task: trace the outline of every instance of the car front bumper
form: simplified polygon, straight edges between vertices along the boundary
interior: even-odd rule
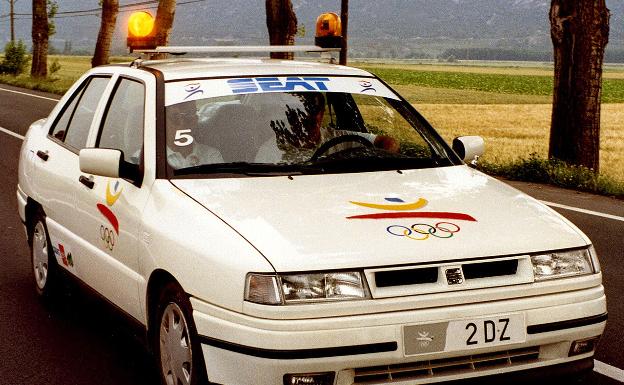
[[[335,385],[359,384],[394,384],[435,383],[553,367],[576,369],[586,367],[593,354],[593,350],[577,355],[570,356],[572,342],[601,336],[605,326],[607,309],[603,286],[592,288],[542,296],[393,312],[323,318],[287,320],[264,319],[227,311],[193,298],[194,318],[202,346],[209,380],[218,384],[255,385],[276,385],[284,383],[284,375],[291,374],[335,372]],[[526,322],[527,333],[525,342],[510,345],[406,356],[404,352],[403,326],[459,319],[482,318],[489,315],[496,316],[508,313],[524,313]]]

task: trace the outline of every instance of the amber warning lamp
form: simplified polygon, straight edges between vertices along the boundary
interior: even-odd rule
[[[320,47],[325,48],[341,48],[342,36],[341,19],[336,13],[324,13],[317,18],[315,44]]]
[[[154,25],[155,22],[153,17],[149,12],[143,11],[139,11],[131,14],[131,15],[128,21],[128,31],[127,44],[131,52],[135,50],[148,49],[152,49],[156,48]]]

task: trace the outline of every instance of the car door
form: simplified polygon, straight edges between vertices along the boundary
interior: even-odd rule
[[[75,252],[81,242],[76,232],[82,225],[83,216],[76,209],[76,193],[84,187],[85,181],[79,168],[79,151],[87,145],[92,124],[101,106],[101,101],[109,86],[111,75],[95,75],[88,77],[77,87],[58,114],[54,117],[47,136],[34,150],[36,156],[35,175],[33,183],[38,194],[37,199],[42,206],[46,216],[46,220],[51,242],[58,265],[79,276],[81,267],[79,263],[81,256]]]
[[[84,254],[85,262],[90,268],[81,270],[81,277],[100,293],[127,313],[139,320],[143,318],[139,297],[139,288],[145,281],[139,272],[138,251],[141,215],[149,194],[149,183],[144,181],[144,128],[146,119],[155,119],[149,111],[146,115],[146,82],[150,79],[142,79],[140,74],[133,76],[122,75],[113,80],[115,84],[97,128],[95,147],[121,150],[123,154],[123,167],[134,170],[137,177],[132,179],[115,178],[93,175],[82,175],[93,182],[90,188],[81,189],[77,195],[77,208],[84,219],[78,233],[90,250]]]

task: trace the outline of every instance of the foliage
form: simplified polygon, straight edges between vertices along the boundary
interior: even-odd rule
[[[58,4],[56,0],[47,0],[47,11],[49,22],[48,21],[49,30],[48,37],[49,37],[53,36],[56,32],[56,26],[54,22],[52,20],[55,16],[58,11]]]
[[[304,24],[300,24],[297,28],[296,37],[303,38],[307,37],[306,36],[306,32],[307,32],[306,28]]]
[[[50,75],[51,74],[55,74],[59,71],[61,70],[61,66],[57,58],[55,58],[51,64],[49,68]]]
[[[512,162],[504,164],[497,164],[481,162],[478,167],[483,171],[492,175],[502,176],[514,180],[552,184],[561,187],[610,195],[624,197],[624,184],[618,182],[607,176],[595,172],[595,171],[582,166],[569,165],[562,161],[555,159],[547,159],[541,158],[536,154],[531,154],[528,159],[522,159]]]
[[[70,40],[65,40],[64,45],[64,47],[62,53],[64,55],[68,55],[72,54],[72,41]]]
[[[4,58],[0,65],[0,73],[5,73],[13,75],[17,75],[23,72],[27,67],[29,60],[25,44],[20,40],[17,42],[10,42],[6,44],[4,51]]]

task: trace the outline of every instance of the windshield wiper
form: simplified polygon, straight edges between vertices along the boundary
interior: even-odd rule
[[[230,163],[225,163],[207,164],[190,167],[174,170],[174,176],[202,174],[240,174],[250,176],[274,176],[287,175],[318,174],[324,171],[322,167],[317,165],[287,164],[253,163],[251,162],[234,162]]]

